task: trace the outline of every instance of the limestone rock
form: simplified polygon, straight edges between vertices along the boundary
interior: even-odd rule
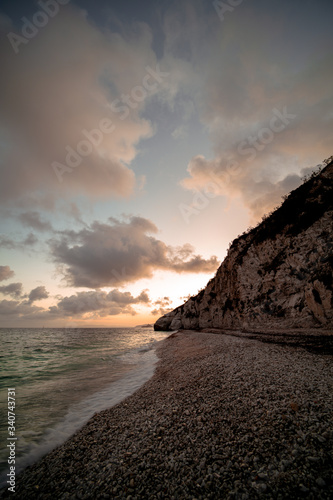
[[[189,299],[186,303],[159,319],[153,327],[157,330],[213,328],[296,328],[333,328],[333,291],[332,287],[333,261],[333,161],[325,169],[292,192],[280,207],[256,227],[234,240],[229,249],[227,256],[217,271],[216,275],[199,294]]]
[[[154,325],[154,330],[157,331],[171,331],[171,324],[176,314],[175,310],[159,318]],[[182,327],[181,323],[179,327]]]

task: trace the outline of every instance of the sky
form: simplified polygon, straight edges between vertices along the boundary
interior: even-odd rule
[[[0,1],[0,173],[0,327],[122,327],[152,323],[205,286],[227,254],[229,243],[281,203],[283,196],[301,184],[303,179],[332,154],[333,110],[333,35],[331,26],[333,3],[329,0],[237,0],[215,1],[191,0],[112,1],[72,0]]]

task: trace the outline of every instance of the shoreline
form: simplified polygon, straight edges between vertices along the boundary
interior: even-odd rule
[[[30,444],[23,453],[18,453],[16,448],[15,458],[16,464],[16,476],[22,473],[27,467],[36,463],[49,453],[66,442],[71,436],[80,431],[84,426],[96,413],[112,407],[119,403],[134,393],[153,376],[158,358],[156,354],[156,349],[153,348],[143,352],[144,360],[142,359],[133,365],[127,364],[123,371],[118,370],[111,381],[100,389],[87,395],[81,400],[70,406],[61,418],[53,424],[50,423],[38,440]],[[8,467],[0,470],[0,491],[4,486],[7,478]],[[21,438],[17,437],[16,447]],[[5,459],[7,462],[7,455]]]
[[[302,347],[274,344],[248,337],[242,331],[238,337],[229,333],[182,331],[169,335],[156,349],[160,359],[153,376],[133,394],[118,404],[93,416],[88,423],[64,443],[33,465],[24,470],[16,479],[16,493],[1,490],[1,497],[54,499],[137,498],[203,499],[210,498],[300,498],[327,499],[333,496],[332,448],[333,436],[333,370],[331,354],[312,353]]]

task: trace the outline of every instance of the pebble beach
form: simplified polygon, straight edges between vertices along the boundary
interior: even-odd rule
[[[25,470],[16,478],[15,493],[2,490],[1,498],[38,499],[220,499],[328,499],[333,498],[333,367],[331,352],[316,351],[293,344],[269,342],[239,334],[183,331],[173,334],[158,344],[157,353],[160,358],[153,377],[132,395],[117,405],[96,415],[65,443]]]

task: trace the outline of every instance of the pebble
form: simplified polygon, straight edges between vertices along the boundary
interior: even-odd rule
[[[184,331],[166,339],[157,350],[160,360],[153,377],[135,393],[119,404],[94,416],[85,426],[65,443],[16,477],[16,494],[2,490],[0,497],[18,499],[27,498],[49,500],[114,498],[119,500],[162,499],[201,500],[220,499],[295,498],[307,496],[312,499],[327,500],[333,498],[331,471],[333,392],[330,385],[333,379],[333,366],[331,356],[311,353],[299,347],[283,346],[234,336]]]
[[[263,480],[267,480],[268,477],[267,474],[263,473],[259,473],[258,475],[259,479]]]

